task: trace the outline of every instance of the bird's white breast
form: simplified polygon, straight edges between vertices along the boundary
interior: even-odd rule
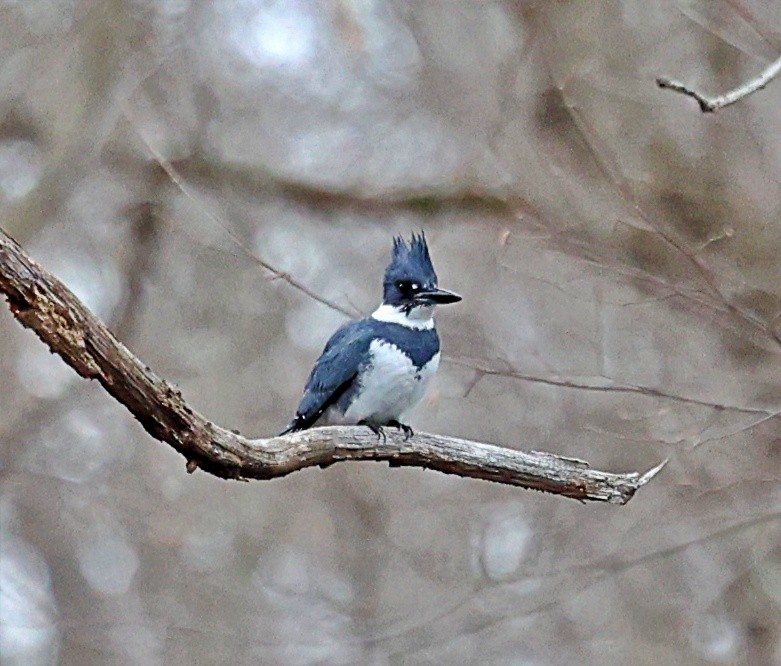
[[[341,419],[343,423],[356,423],[362,420],[382,424],[392,420],[399,420],[403,413],[415,406],[422,398],[439,365],[440,354],[436,353],[423,367],[417,368],[409,357],[393,344],[383,340],[374,340],[370,346],[371,364],[361,377],[359,391]]]

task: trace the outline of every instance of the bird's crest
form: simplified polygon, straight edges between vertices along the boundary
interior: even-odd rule
[[[411,280],[429,286],[436,286],[437,278],[430,256],[424,232],[422,231],[418,234],[413,233],[409,245],[402,236],[394,237],[391,261],[386,270],[384,281],[386,285],[391,284],[397,280],[404,279]]]

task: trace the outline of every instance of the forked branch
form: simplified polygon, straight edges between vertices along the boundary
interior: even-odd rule
[[[65,285],[29,257],[12,238],[0,229],[0,291],[4,293],[14,316],[83,377],[97,380],[111,396],[124,405],[153,437],[170,445],[186,458],[188,472],[198,468],[222,478],[243,479],[272,479],[311,466],[325,467],[340,461],[386,461],[392,466],[411,466],[549,492],[581,500],[624,504],[663,467],[664,463],[646,473],[610,473],[592,469],[584,462],[547,453],[518,451],[489,444],[418,432],[407,441],[393,431],[381,442],[368,429],[360,427],[339,427],[319,428],[270,439],[249,439],[216,425],[192,409],[173,385],[159,377],[113,336],[103,323],[83,305]]]
[[[703,113],[714,112],[723,107],[733,104],[762,89],[781,72],[781,56],[756,77],[732,90],[717,96],[708,96],[681,82],[664,77],[659,77],[655,80],[660,88],[672,90],[693,98],[697,101]]]

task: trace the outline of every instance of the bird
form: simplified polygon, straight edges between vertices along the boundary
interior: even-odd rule
[[[425,234],[412,234],[409,244],[402,236],[394,237],[390,262],[384,273],[382,303],[370,316],[346,323],[331,336],[313,367],[294,417],[280,436],[322,425],[363,425],[385,440],[384,427],[394,427],[403,432],[405,440],[414,435],[412,428],[402,420],[410,409],[420,402],[439,365],[440,357],[440,342],[433,318],[435,306],[454,303],[463,300],[458,294],[439,288],[437,276],[432,263]]]

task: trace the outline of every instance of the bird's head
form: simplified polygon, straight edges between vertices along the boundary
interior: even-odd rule
[[[459,295],[439,288],[436,274],[429,253],[424,232],[419,235],[413,234],[409,246],[401,236],[394,238],[391,260],[385,272],[384,281],[383,306],[391,306],[411,319],[430,319],[434,305],[454,303],[462,300]]]

